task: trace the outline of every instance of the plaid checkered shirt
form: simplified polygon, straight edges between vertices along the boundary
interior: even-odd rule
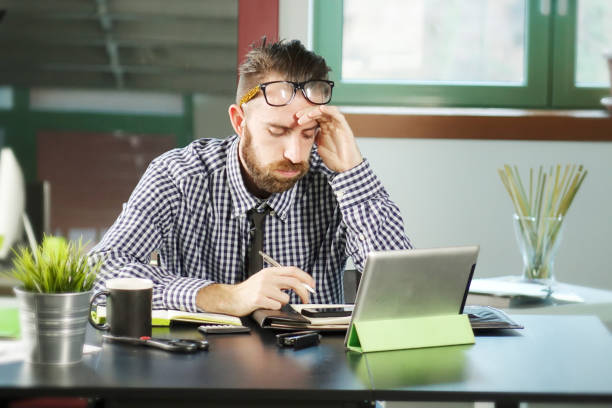
[[[153,308],[197,311],[196,294],[201,288],[214,283],[234,284],[245,280],[247,265],[246,259],[251,239],[248,211],[262,205],[263,201],[248,193],[242,178],[238,156],[238,136],[233,136],[223,140],[200,139],[181,149],[174,149],[153,160],[115,222],[90,254],[93,263],[102,256],[103,264],[96,283],[96,290],[103,290],[105,280],[118,277],[139,277],[151,279],[154,283]],[[324,165],[315,147],[311,154],[309,172],[290,189],[263,200],[271,210],[265,220],[263,250],[281,264],[296,266],[314,276],[316,295],[311,295],[312,303],[343,303],[343,271],[349,255],[360,272],[370,251],[412,248],[405,233],[400,213],[366,160],[354,168],[342,173],[333,172]],[[161,259],[160,265],[152,265],[149,260],[153,251],[158,251]],[[299,297],[291,290],[291,303],[300,303]]]

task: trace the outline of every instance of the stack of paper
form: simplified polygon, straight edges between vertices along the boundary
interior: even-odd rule
[[[485,294],[497,296],[523,296],[544,299],[550,296],[551,291],[548,286],[525,282],[516,282],[493,279],[473,279],[470,285],[469,293]]]
[[[465,306],[463,313],[468,314],[468,315],[472,329],[474,330],[507,329],[523,329],[524,327],[511,319],[507,314],[500,310],[489,306]]]
[[[469,292],[466,302],[469,305],[486,305],[501,308],[508,308],[517,302],[521,304],[541,303],[550,297],[550,288],[547,286],[533,283],[497,278],[491,278],[489,279],[473,279],[470,285]]]

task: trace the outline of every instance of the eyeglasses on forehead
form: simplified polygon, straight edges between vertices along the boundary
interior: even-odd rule
[[[240,105],[246,103],[255,97],[258,93],[261,90],[268,105],[275,106],[284,106],[290,104],[295,96],[297,89],[300,89],[304,97],[310,102],[317,105],[321,105],[329,103],[331,99],[334,82],[326,80],[309,80],[304,82],[282,81],[273,81],[259,84],[247,91],[240,101]]]

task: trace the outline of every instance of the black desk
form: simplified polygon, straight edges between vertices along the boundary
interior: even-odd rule
[[[372,397],[368,376],[360,377],[353,372],[351,356],[346,355],[343,348],[343,337],[339,335],[326,336],[319,346],[301,350],[279,349],[275,344],[274,333],[255,329],[249,334],[209,335],[210,351],[191,354],[180,354],[149,348],[104,342],[102,352],[85,356],[83,362],[71,366],[59,367],[17,363],[0,366],[0,399],[19,397],[65,396],[99,397],[107,401],[104,406],[149,407],[166,406],[170,407],[215,406],[231,407],[236,406],[293,406],[297,407],[358,406]],[[201,338],[194,324],[171,328],[154,328],[154,336],[167,337]],[[90,327],[88,334],[88,344],[101,344],[101,334]]]
[[[612,336],[596,317],[584,316],[560,316],[516,315],[515,319],[526,325],[525,330],[477,336],[475,345],[376,353],[365,356],[343,351],[343,335],[325,335],[320,346],[297,351],[276,348],[273,333],[255,330],[249,335],[210,335],[211,351],[181,356],[157,350],[106,343],[100,353],[86,357],[82,363],[66,367],[39,366],[22,363],[0,365],[0,399],[41,396],[71,396],[100,397],[110,406],[178,406],[185,407],[217,404],[228,407],[258,404],[268,406],[360,406],[371,400],[496,401],[499,406],[517,406],[519,401],[587,401],[612,402]],[[172,335],[199,336],[191,326],[172,329]],[[89,343],[100,344],[100,335],[92,330]],[[170,335],[169,329],[156,329],[158,335]]]
[[[373,396],[376,400],[455,401],[495,401],[497,406],[518,406],[519,402],[612,402],[612,335],[597,317],[589,316],[514,315],[515,320],[524,324],[525,330],[509,331],[504,335],[499,332],[476,336],[476,345],[376,353],[367,355],[366,360],[372,376]]]

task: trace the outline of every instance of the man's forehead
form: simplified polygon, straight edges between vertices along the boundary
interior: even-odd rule
[[[292,109],[283,109],[272,107],[273,111],[267,110],[268,114],[260,115],[255,114],[256,118],[268,126],[274,126],[291,129],[299,128],[300,129],[309,129],[317,126],[318,122],[314,120],[310,120],[302,124],[298,124],[298,120],[296,113],[300,110],[295,107]],[[308,105],[303,105],[301,109],[307,108]]]
[[[255,114],[262,121],[267,124],[291,129],[295,128],[308,129],[316,126],[319,124],[314,119],[298,125],[297,113],[312,106],[302,97],[297,96],[289,105],[278,107],[269,106],[264,102],[257,107],[261,110],[261,115]]]

